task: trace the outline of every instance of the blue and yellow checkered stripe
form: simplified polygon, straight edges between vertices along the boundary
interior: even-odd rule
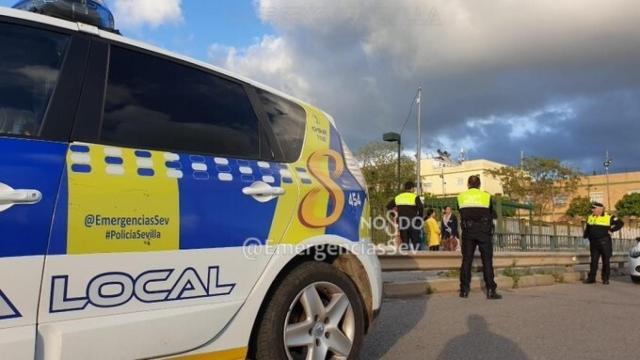
[[[304,148],[299,161],[289,164],[106,146],[74,143],[69,147],[49,250],[49,254],[81,254],[121,252],[137,252],[234,247],[242,246],[249,238],[262,242],[275,241],[295,244],[317,235],[334,234],[356,242],[360,239],[359,226],[364,206],[351,206],[344,203],[351,193],[358,193],[364,201],[366,194],[343,164],[341,139],[335,128],[320,110],[304,105],[308,117]],[[106,238],[104,226],[87,226],[87,216],[93,214],[112,217],[132,218],[153,215],[167,220],[160,230],[162,236],[152,239],[134,239]],[[243,195],[241,189],[258,180],[285,189],[285,195],[266,203],[258,203],[252,197]],[[153,226],[132,226],[135,231],[148,232],[157,231]],[[337,165],[344,169],[337,178],[333,178]],[[115,235],[119,236],[124,230],[116,229]],[[324,225],[314,226],[315,220]]]
[[[241,193],[241,187],[249,186],[256,181],[263,181],[274,186],[280,186],[282,182],[293,183],[287,165],[268,162],[122,148],[89,144],[72,144],[69,148],[66,167],[60,193],[58,215],[54,222],[49,254],[81,254],[107,252],[129,252],[211,248],[241,246],[248,237],[267,240],[276,207],[275,202],[257,205],[254,199]],[[141,216],[157,216],[168,219],[168,225],[161,228],[162,238],[149,240],[121,240],[105,238],[105,228],[97,226],[88,227],[84,219],[94,214],[110,217],[135,218]],[[238,212],[242,209],[252,208],[250,232],[238,227],[219,225],[224,223],[237,224],[231,217],[248,216]],[[152,227],[138,226],[134,230],[147,231]],[[67,204],[67,212],[62,209]]]

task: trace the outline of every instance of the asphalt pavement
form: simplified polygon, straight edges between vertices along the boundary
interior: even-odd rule
[[[537,360],[566,359],[640,359],[640,285],[633,285],[627,277],[615,277],[608,286],[599,283],[594,285],[572,284],[530,288],[519,290],[502,290],[505,299],[490,302],[480,291],[472,292],[468,299],[461,299],[455,294],[437,294],[425,297],[406,299],[389,299],[384,301],[382,311],[373,331],[366,338],[361,359],[409,359],[469,360],[474,359]]]

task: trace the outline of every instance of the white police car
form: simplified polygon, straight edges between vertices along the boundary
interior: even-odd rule
[[[636,246],[630,250],[629,257],[630,255],[629,264],[629,268],[631,279],[634,283],[640,284],[640,237],[636,239],[638,242]]]
[[[366,186],[361,173],[328,114],[306,103],[220,69],[121,37],[114,29],[112,16],[99,0],[27,0],[15,6],[19,9],[0,8],[0,359],[132,359],[145,358],[216,359],[357,358],[364,337],[381,305],[380,265],[369,242]]]

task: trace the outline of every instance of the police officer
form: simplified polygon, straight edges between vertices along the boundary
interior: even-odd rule
[[[404,184],[404,192],[399,194],[386,205],[389,212],[395,208],[397,211],[397,224],[403,244],[409,245],[416,249],[418,248],[423,221],[422,218],[424,209],[421,201],[416,192],[416,183],[409,181]]]
[[[610,274],[610,259],[612,255],[612,241],[611,234],[619,230],[623,227],[624,223],[619,219],[606,213],[603,205],[598,202],[592,202],[592,214],[588,217],[586,226],[583,237],[589,239],[591,260],[590,271],[588,276],[583,283],[588,284],[595,283],[599,260],[602,256],[602,271],[601,275],[603,284],[608,285]]]
[[[492,235],[494,226],[493,221],[494,215],[492,207],[491,195],[484,191],[480,190],[481,182],[479,177],[474,175],[468,178],[468,190],[458,195],[458,208],[460,212],[462,232],[461,246],[463,259],[460,274],[460,297],[467,298],[470,290],[471,270],[476,246],[479,247],[482,262],[484,279],[487,292],[487,299],[502,299],[501,295],[496,292],[497,285],[494,280]]]

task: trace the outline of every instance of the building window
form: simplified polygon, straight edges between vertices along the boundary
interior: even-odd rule
[[[432,187],[432,183],[430,182],[426,182],[428,183],[424,183],[425,190],[426,189],[430,189]]]
[[[557,206],[563,206],[567,204],[568,203],[568,199],[566,195],[562,195],[554,197],[554,204]]]
[[[590,200],[593,202],[598,202],[603,203],[604,201],[604,193],[602,192],[591,192],[590,195]]]

